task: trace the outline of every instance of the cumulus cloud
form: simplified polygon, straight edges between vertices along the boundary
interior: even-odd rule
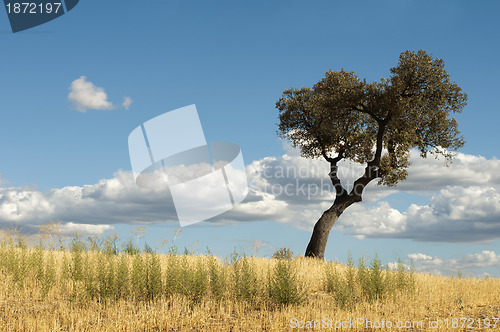
[[[461,261],[464,267],[473,268],[497,267],[500,267],[500,255],[497,255],[494,251],[490,250],[484,250],[480,253],[472,254],[465,255]]]
[[[445,168],[443,160],[421,159],[416,152],[412,152],[411,165],[408,180],[395,187],[376,186],[373,182],[366,189],[363,203],[357,203],[347,209],[336,224],[336,228],[361,240],[368,238],[400,238],[421,241],[450,242],[482,242],[500,239],[500,161],[458,153],[454,163]],[[117,171],[111,179],[104,179],[95,184],[82,186],[69,186],[41,192],[31,188],[0,187],[0,223],[38,224],[53,220],[93,225],[122,223],[135,224],[177,222],[177,216],[168,184],[154,178],[155,185],[148,188],[137,186],[130,171]],[[246,167],[250,186],[248,195],[242,204],[208,221],[220,223],[249,222],[265,220],[290,224],[295,227],[311,231],[316,221],[334,200],[333,187],[328,177],[328,162],[302,158],[296,150],[290,150],[282,156],[265,158],[253,162]],[[415,194],[427,195],[428,203],[412,204],[404,210],[399,210],[383,199],[389,195],[405,191]],[[348,188],[363,170],[359,167],[346,163],[338,171]],[[199,175],[200,169],[181,168],[179,174]],[[211,196],[201,190],[191,194],[200,199]],[[210,203],[216,205],[217,197],[211,197]]]
[[[108,100],[108,96],[104,89],[105,88],[95,86],[92,82],[88,81],[86,76],[82,76],[72,82],[69,88],[70,91],[67,98],[72,102],[74,108],[80,112],[85,112],[89,109],[102,110],[113,110],[119,107]],[[126,109],[128,109],[132,103],[131,97],[125,96],[122,105]]]
[[[422,241],[451,242],[481,242],[494,240],[500,238],[500,194],[495,187],[481,187],[477,186],[467,187],[451,186],[441,190],[435,195],[430,198],[430,204],[426,205],[411,204],[406,211],[401,212],[391,207],[388,203],[383,201],[373,205],[355,205],[346,210],[338,227],[350,234],[376,238],[407,238]]]
[[[458,271],[459,270],[466,275],[475,275],[475,271],[478,269],[493,268],[500,268],[500,255],[498,255],[492,250],[484,250],[479,253],[470,254],[457,258],[444,259],[438,256],[431,256],[420,253],[409,254],[408,257],[414,264],[416,271],[426,273],[442,275],[457,275]]]
[[[85,224],[81,224],[70,222],[62,224],[58,227],[58,232],[61,234],[72,235],[77,234],[81,236],[87,236],[100,235],[107,231],[111,231],[115,228],[111,225],[102,224],[100,225]]]
[[[363,196],[363,201],[348,208],[340,218],[335,227],[359,239],[368,238],[407,238],[422,241],[455,242],[479,242],[500,238],[500,160],[457,153],[455,161],[447,168],[443,159],[421,158],[416,150],[412,152],[408,179],[396,187],[376,186],[374,182],[368,185]],[[281,207],[272,220],[286,222],[303,229],[311,230],[323,211],[329,207],[334,199],[333,188],[327,175],[329,171],[328,163],[321,160],[311,160],[300,157],[296,150],[290,150],[282,157],[270,157],[255,161],[247,167],[252,186],[255,190],[252,196],[254,200],[252,209],[259,218],[266,217],[260,212],[272,207]],[[405,192],[428,197],[429,204],[412,204],[404,211],[398,211],[382,198],[401,192]],[[339,164],[338,174],[344,186],[349,190],[353,182],[363,173],[363,167],[344,161]]]
[[[43,224],[51,220],[60,220],[64,222],[72,222],[76,224],[87,224],[96,225],[122,223],[127,223],[131,224],[169,222],[176,221],[176,215],[172,205],[169,191],[167,187],[161,188],[145,189],[136,185],[131,172],[117,171],[113,178],[100,180],[97,184],[80,186],[70,186],[43,191],[37,191],[33,189],[25,188],[4,187],[0,188],[0,223],[16,223],[20,225],[32,225]]]
[[[447,186],[476,186],[481,185],[496,186],[500,186],[500,160],[495,158],[487,159],[482,156],[471,155],[462,153],[456,153],[452,163],[447,168],[443,159],[437,159],[431,156],[422,159],[417,151],[412,150],[410,154],[410,160],[411,164],[408,170],[408,179],[398,184],[398,190],[407,191],[422,191],[439,190]]]
[[[68,98],[73,104],[76,109],[81,112],[85,112],[89,109],[104,110],[111,110],[115,107],[108,99],[107,95],[103,88],[97,87],[91,82],[87,81],[87,77],[83,76],[75,80],[71,83],[70,90]]]
[[[52,203],[47,200],[43,193],[30,188],[16,188],[2,187],[0,190],[0,220],[14,222],[23,222],[31,220],[37,215],[47,215],[53,213],[55,209]]]

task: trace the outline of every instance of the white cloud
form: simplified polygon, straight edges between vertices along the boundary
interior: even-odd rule
[[[108,100],[108,96],[104,89],[105,88],[95,86],[92,82],[88,81],[86,76],[82,76],[74,81],[70,84],[68,98],[72,103],[74,108],[80,112],[85,112],[89,109],[102,110],[113,110],[119,107]],[[129,96],[125,96],[121,106],[128,110],[133,101]]]
[[[455,157],[449,167],[446,167],[443,159],[436,159],[431,156],[422,159],[417,151],[411,150],[410,157],[411,164],[408,170],[408,179],[398,184],[397,186],[399,190],[410,191],[423,191],[438,190],[448,186],[476,186],[481,185],[496,186],[500,186],[500,160],[494,158],[490,159],[480,156],[470,155],[462,153],[456,153]]]
[[[409,254],[408,257],[414,261],[433,261],[435,262],[434,258],[430,256],[424,254],[418,253],[414,254]]]
[[[390,207],[389,203],[385,202],[381,202],[375,206],[367,207],[364,205],[354,205],[346,210],[339,221],[339,229],[348,229],[351,234],[358,236],[372,236],[376,234],[380,236],[396,234],[404,232],[407,224],[405,215],[401,213],[397,210]]]
[[[126,96],[125,95],[122,105],[126,110],[128,110],[133,101],[130,97]]]
[[[429,205],[422,205],[412,204],[406,211],[401,212],[393,208],[386,201],[379,202],[375,205],[354,205],[345,211],[337,227],[350,234],[372,237],[408,238],[421,241],[452,242],[478,242],[489,241],[500,238],[500,193],[494,187],[448,187],[431,197]]]
[[[377,186],[372,182],[365,190],[362,203],[355,204],[348,208],[340,218],[335,227],[358,238],[368,237],[408,238],[422,241],[455,242],[482,242],[500,238],[500,176],[500,160],[458,153],[454,161],[449,167],[445,167],[444,161],[431,158],[421,158],[416,150],[412,152],[408,179],[394,187]],[[286,222],[300,228],[311,230],[323,211],[334,201],[333,188],[327,175],[329,171],[327,163],[321,160],[308,160],[300,157],[296,150],[291,150],[281,157],[266,158],[254,162],[247,168],[252,185],[256,190],[256,197],[261,196],[258,192],[265,192],[271,196],[266,200],[261,200],[260,205],[286,203],[282,214],[272,220]],[[397,192],[406,192],[429,197],[429,204],[411,204],[405,212],[393,208],[388,202],[379,200]],[[338,173],[345,187],[352,187],[353,182],[363,171],[362,167],[345,162],[340,164]]]
[[[431,256],[421,253],[409,254],[408,258],[412,260],[416,271],[426,273],[441,275],[457,276],[459,269],[462,274],[468,276],[472,276],[476,275],[475,270],[478,269],[483,270],[486,268],[500,268],[500,255],[498,255],[492,250],[484,250],[479,253],[465,255],[461,257],[457,258],[444,259],[438,256]],[[390,264],[394,266],[394,263]]]
[[[144,189],[136,185],[130,172],[117,171],[113,178],[100,180],[97,184],[81,186],[70,186],[52,189],[48,191],[38,191],[28,188],[0,187],[0,223],[14,223],[29,226],[47,223],[51,220],[69,221],[74,223],[95,225],[121,223],[154,223],[176,221],[175,211],[170,201],[170,196],[167,188]]]
[[[67,222],[67,223],[59,225],[58,230],[60,234],[73,235],[77,234],[83,237],[88,236],[96,235],[100,235],[107,231],[115,230],[112,225],[107,225],[103,224],[99,225],[85,224],[80,224],[71,222]]]
[[[496,267],[500,267],[500,255],[497,255],[494,251],[490,250],[484,250],[480,253],[465,255],[462,260],[462,264],[469,268],[475,268]]]
[[[53,213],[55,209],[51,202],[47,200],[42,193],[30,188],[8,188],[2,187],[0,190],[0,220],[19,223],[31,221],[35,215],[47,215]]]
[[[359,238],[401,238],[422,241],[451,242],[482,242],[500,239],[500,180],[496,174],[500,174],[500,164],[498,160],[462,154],[457,154],[457,160],[448,168],[444,167],[443,162],[432,159],[414,159],[418,154],[412,152],[413,167],[406,184],[393,188],[370,184],[366,189],[363,203],[357,203],[347,209],[335,225],[336,229]],[[177,178],[155,178],[153,187],[149,189],[136,186],[131,172],[117,171],[111,179],[104,179],[95,184],[80,187],[70,186],[42,192],[29,188],[0,187],[0,222],[5,223],[15,222],[34,225],[54,220],[92,225],[122,223],[154,223],[177,222],[177,216],[167,184]],[[324,210],[328,209],[334,200],[333,188],[328,177],[328,163],[320,160],[309,160],[301,157],[295,149],[279,157],[268,157],[253,162],[246,167],[250,185],[249,194],[243,203],[210,221],[222,223],[265,220],[285,223],[310,231]],[[403,191],[427,195],[428,203],[412,204],[405,210],[395,209],[388,201],[378,201],[386,196]],[[195,177],[203,170],[199,168],[179,167],[180,180],[188,175]],[[340,175],[356,178],[360,168],[347,171],[339,170]],[[202,200],[204,190],[192,194]],[[213,205],[217,197],[210,197]],[[428,185],[420,184],[425,180]]]
[[[85,112],[89,109],[104,110],[110,110],[114,109],[114,105],[109,101],[106,93],[102,87],[96,87],[91,81],[90,83],[84,75],[72,82],[70,87],[70,91],[68,98],[73,104],[76,109],[81,112]]]

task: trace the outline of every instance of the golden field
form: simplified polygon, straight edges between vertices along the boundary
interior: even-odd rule
[[[179,255],[172,251],[168,254],[125,252],[117,253],[109,244],[91,248],[76,240],[65,250],[51,249],[41,245],[27,247],[23,242],[3,241],[0,247],[0,331],[268,331],[323,330],[354,330],[367,331],[390,330],[425,331],[500,331],[500,283],[499,279],[452,278],[408,272],[402,265],[392,272],[382,268],[377,261],[344,265],[300,257],[289,259],[242,257],[235,255],[229,260],[224,261],[209,255]]]

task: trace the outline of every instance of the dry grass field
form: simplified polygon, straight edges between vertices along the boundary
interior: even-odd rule
[[[209,255],[179,255],[172,249],[169,254],[141,253],[131,246],[117,254],[110,241],[92,247],[76,239],[64,251],[40,245],[28,247],[23,241],[10,239],[2,242],[0,248],[0,331],[249,331],[342,330],[376,331],[381,330],[430,331],[500,331],[500,279],[453,278],[413,273],[401,264],[393,270],[382,267],[376,257],[369,262],[361,260],[345,265],[303,258],[289,259],[287,251],[281,251],[277,258],[240,257],[236,254],[224,261]]]

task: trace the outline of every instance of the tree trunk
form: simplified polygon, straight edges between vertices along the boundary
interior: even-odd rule
[[[336,200],[334,204],[327,210],[323,214],[320,218],[316,223],[314,227],[313,232],[305,253],[305,257],[312,257],[320,259],[324,259],[324,255],[330,231],[335,223],[346,208],[356,201],[345,201],[340,203]]]
[[[332,206],[324,212],[320,219],[315,224],[311,238],[305,253],[305,257],[313,257],[323,259],[330,231],[337,220],[344,211],[347,208],[354,203],[362,201],[362,193],[367,184],[379,176],[379,169],[380,157],[382,149],[382,142],[383,126],[377,136],[377,147],[374,160],[368,163],[363,176],[356,180],[350,193],[348,193],[342,185],[337,175],[337,162],[343,158],[343,149],[336,158],[330,158],[323,152],[324,158],[330,162],[331,170],[329,175],[336,192],[336,197]]]

